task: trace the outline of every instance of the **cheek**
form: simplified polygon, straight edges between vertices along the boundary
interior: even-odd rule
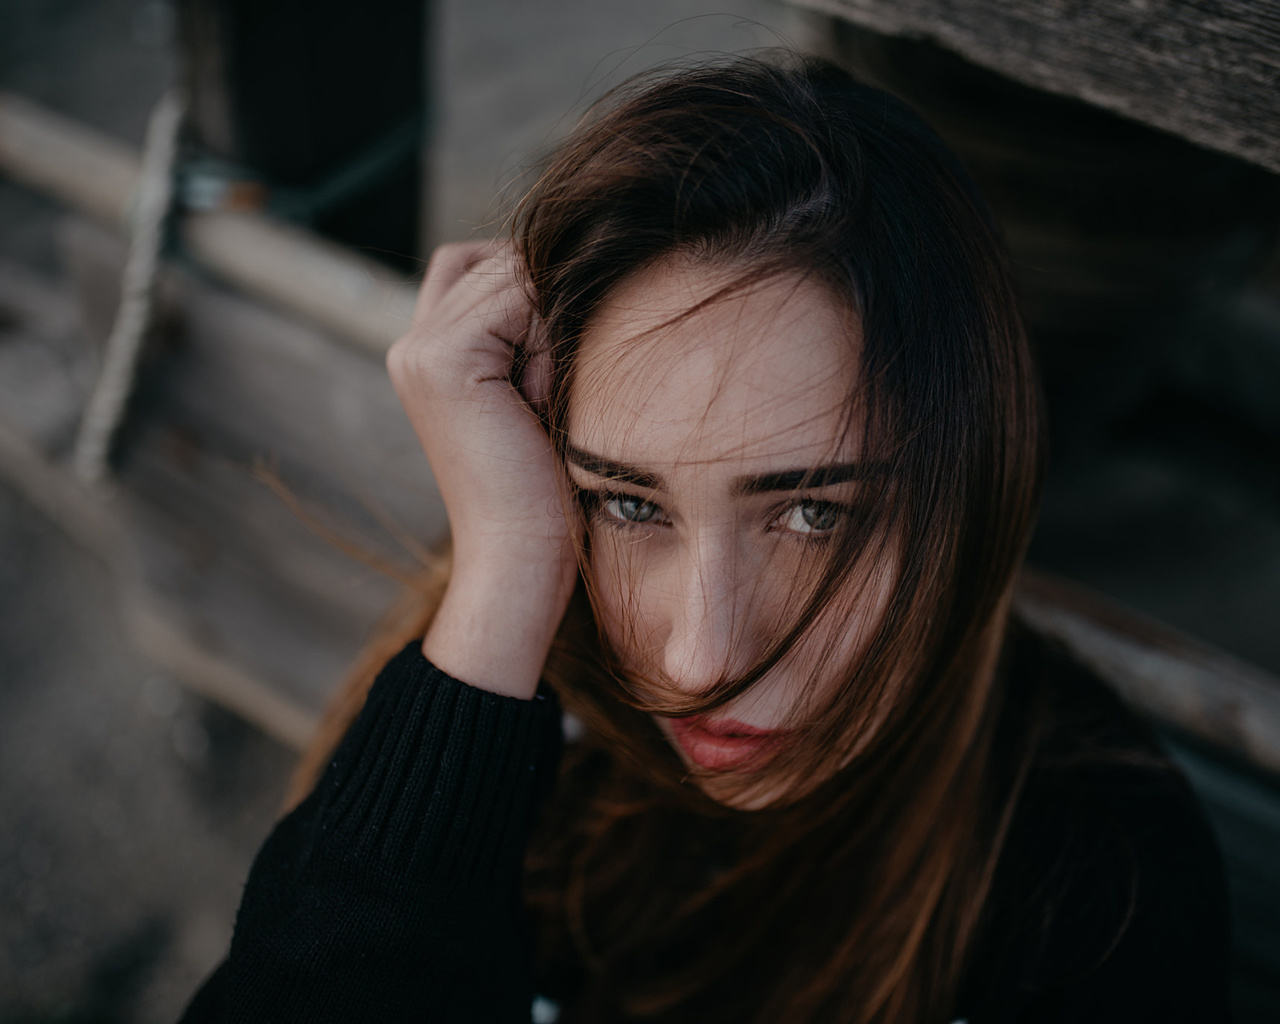
[[[849,678],[884,620],[892,594],[896,570],[896,561],[887,560],[876,566],[864,569],[844,592],[836,594],[828,605],[819,612],[811,629],[797,646],[798,666],[816,683],[814,691],[816,697],[828,696],[843,681]]]
[[[644,638],[653,632],[653,610],[646,605],[647,589],[644,584],[647,575],[643,545],[619,537],[617,531],[598,526],[591,531],[590,579],[595,613],[614,653],[625,665],[639,669],[639,654],[647,645]]]
[[[884,619],[892,593],[896,562],[888,560],[861,578],[861,583],[834,595],[790,650],[784,653],[774,669],[740,699],[744,705],[760,713],[759,723],[780,726],[791,715],[805,716],[810,713],[819,713],[840,687],[852,678],[859,662]],[[780,632],[797,612],[796,596],[775,621],[776,627]]]

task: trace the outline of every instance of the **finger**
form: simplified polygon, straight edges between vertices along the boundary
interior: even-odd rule
[[[485,335],[502,349],[506,362],[506,368],[512,380],[520,379],[512,369],[517,363],[522,369],[527,359],[530,329],[534,311],[532,303],[522,283],[513,275],[508,275],[504,281],[495,283],[494,288],[475,309],[474,314],[483,324]]]
[[[536,314],[531,315],[523,343],[517,349],[512,372],[512,380],[523,398],[540,416],[545,417],[549,404],[551,377],[551,359],[545,331],[541,330]]]
[[[466,269],[469,271],[488,261],[496,261],[500,263],[509,262],[509,258],[514,255],[513,247],[509,241],[498,239],[491,239],[480,243],[467,260]]]
[[[433,256],[420,295],[414,326],[394,347],[388,361],[399,375],[409,377],[426,372],[438,378],[443,374],[471,380],[501,382],[508,385],[517,378],[512,366],[528,333],[532,306],[522,281],[519,258],[510,243],[474,242],[442,246]]]
[[[462,260],[466,268],[453,284],[432,299],[424,294],[423,299],[432,316],[445,322],[456,322],[478,316],[491,321],[494,309],[503,309],[512,304],[524,309],[529,306],[523,290],[520,261],[510,245],[486,245],[482,249],[454,254],[454,258]],[[451,265],[448,270],[456,273],[458,267]]]
[[[483,322],[487,333],[499,339],[510,348],[528,344],[530,323],[534,308],[522,272],[522,262],[514,246],[509,243],[493,243],[471,253],[465,277],[458,285],[459,301],[469,305],[468,312]]]
[[[496,251],[500,244],[490,240],[472,240],[463,242],[447,243],[437,247],[430,258],[417,297],[415,308],[415,320],[433,312],[439,301],[479,264]]]
[[[470,255],[464,277],[465,284],[479,299],[494,293],[504,293],[517,288],[523,291],[522,263],[513,245],[509,243],[493,243]]]

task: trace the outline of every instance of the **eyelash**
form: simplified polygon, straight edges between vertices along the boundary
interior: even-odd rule
[[[836,515],[835,523],[825,529],[806,532],[782,528],[786,532],[809,542],[820,542],[830,538],[837,530],[840,524],[852,514],[853,510],[851,506],[836,502],[813,499],[800,499],[787,504],[779,510],[771,521],[771,529],[785,517],[808,507],[814,509],[817,516]]]
[[[577,491],[577,499],[584,512],[590,519],[616,529],[630,529],[664,524],[666,520],[660,506],[637,495],[624,492],[601,490],[591,490],[580,488]],[[623,518],[607,511],[606,506],[613,502],[630,502],[641,508],[652,508],[659,518],[640,520]]]
[[[665,525],[669,522],[660,506],[637,495],[626,492],[578,488],[577,500],[588,518],[614,529],[625,530]],[[821,542],[831,537],[838,528],[839,520],[826,530],[807,532],[777,527],[780,520],[791,513],[807,507],[814,509],[819,517],[833,512],[842,519],[854,513],[852,507],[843,503],[813,499],[798,499],[772,509],[768,532],[785,532],[805,542]],[[606,506],[614,502],[625,502],[636,506],[637,510],[652,509],[651,518],[641,519],[627,518],[608,512]]]

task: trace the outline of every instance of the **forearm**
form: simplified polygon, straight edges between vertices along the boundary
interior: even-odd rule
[[[454,569],[444,598],[423,642],[422,653],[444,672],[491,692],[527,700],[534,696],[552,642],[563,617],[577,573],[576,561],[566,554],[544,561],[535,561],[488,551],[483,560],[456,555]]]
[[[518,701],[464,685],[426,665],[410,648],[389,665],[312,796],[278,825],[259,854],[247,883],[228,960],[215,980],[218,989],[194,1003],[192,1021],[402,1021],[417,1020],[527,1022],[532,985],[520,918],[519,881],[524,846],[540,792],[551,784],[558,741],[558,711],[548,700]]]

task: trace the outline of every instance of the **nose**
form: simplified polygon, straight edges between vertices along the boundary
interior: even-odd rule
[[[683,549],[677,556],[667,590],[665,635],[662,646],[662,667],[667,679],[686,693],[701,693],[722,679],[745,673],[758,655],[752,624],[753,617],[746,576],[731,544],[706,539]]]

